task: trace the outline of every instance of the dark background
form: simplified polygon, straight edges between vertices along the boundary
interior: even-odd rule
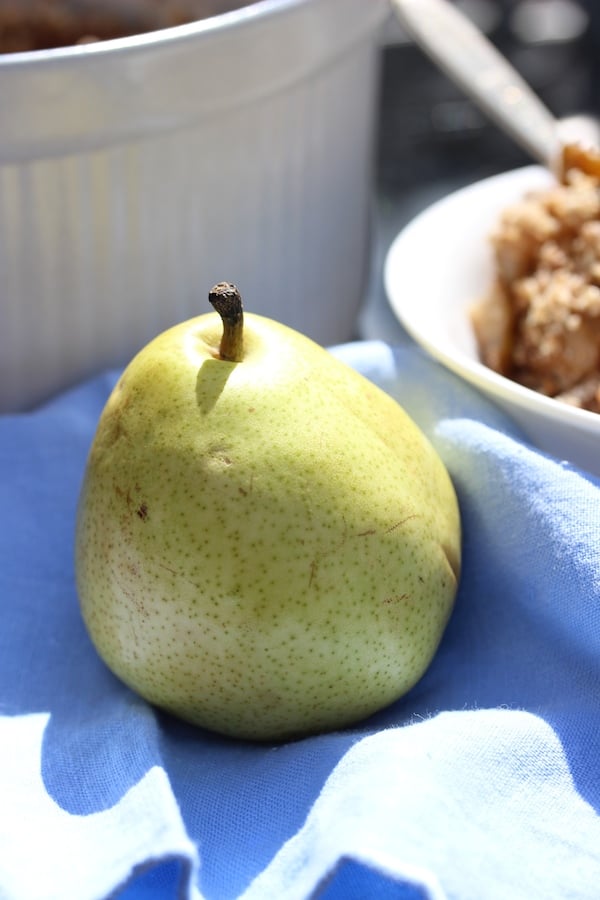
[[[464,185],[501,171],[529,164],[533,161],[478,110],[392,21],[383,50],[376,169],[373,264],[370,285],[357,328],[359,337],[392,340],[405,336],[388,307],[380,274],[390,241],[413,216],[436,199]],[[590,0],[455,0],[515,67],[557,117],[581,113],[600,114],[600,1]]]

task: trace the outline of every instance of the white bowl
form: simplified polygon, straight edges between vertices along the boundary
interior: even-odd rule
[[[372,158],[375,130],[381,25],[388,15],[388,0],[263,0],[228,14],[138,36],[73,47],[0,56],[0,412],[24,409],[102,368],[123,364],[154,335],[175,322],[209,310],[206,293],[216,281],[237,282],[249,310],[277,318],[327,345],[351,338],[368,271]]]
[[[435,358],[483,392],[515,420],[532,443],[540,449],[600,476],[600,415],[568,406],[524,387],[494,372],[479,361],[475,337],[469,320],[469,309],[489,288],[493,274],[493,259],[488,237],[505,207],[522,198],[528,190],[551,185],[553,176],[541,167],[531,166],[489,178],[462,189],[440,200],[420,214],[399,234],[390,247],[385,264],[384,280],[391,307],[408,333]]]

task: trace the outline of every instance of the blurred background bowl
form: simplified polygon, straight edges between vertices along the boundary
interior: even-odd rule
[[[488,238],[505,208],[523,198],[525,192],[552,184],[552,175],[542,167],[528,166],[487,178],[450,194],[420,213],[403,229],[392,243],[385,262],[384,280],[391,307],[408,333],[436,359],[480,390],[513,418],[536,447],[600,476],[600,414],[573,407],[537,393],[494,372],[480,362],[469,310],[491,287],[494,271],[492,251]]]
[[[223,278],[238,283],[248,310],[277,318],[326,345],[351,338],[368,276],[373,151],[377,102],[380,28],[389,11],[385,0],[262,0],[218,16],[132,36],[69,47],[0,54],[0,412],[23,410],[105,367],[121,365],[164,327],[208,310],[207,290]]]

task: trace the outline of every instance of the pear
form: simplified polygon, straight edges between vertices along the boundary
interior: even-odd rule
[[[421,678],[435,654],[454,604],[460,565],[460,518],[452,482],[436,451],[400,406],[388,395],[305,336],[266,318],[244,313],[236,287],[223,282],[208,295],[216,310],[171,328],[151,341],[127,366],[103,410],[90,451],[80,497],[76,531],[76,573],[82,616],[96,650],[115,674],[148,701],[188,721],[229,736],[253,740],[282,740],[346,726],[397,700]]]

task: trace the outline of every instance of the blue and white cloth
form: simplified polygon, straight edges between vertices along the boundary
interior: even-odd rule
[[[31,413],[0,416],[0,899],[5,900],[172,900],[307,900],[388,900],[598,900],[600,887],[600,482],[528,447],[516,428],[483,398],[412,346],[393,349],[379,342],[361,342],[333,351],[394,395],[430,436],[452,475],[460,501],[464,532],[463,574],[456,607],[438,653],[425,677],[406,697],[354,728],[285,744],[257,745],[227,740],[179,722],[151,708],[111,675],[92,648],[79,615],[73,572],[73,539],[76,504],[89,444],[116,373],[101,375]]]

